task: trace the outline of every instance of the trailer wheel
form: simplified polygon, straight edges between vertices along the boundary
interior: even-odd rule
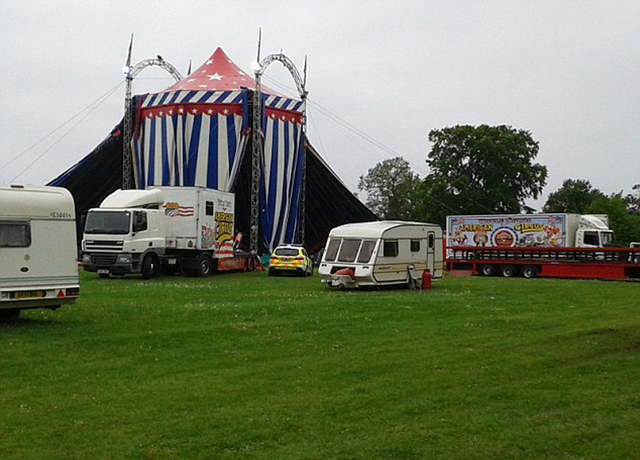
[[[198,258],[197,271],[197,277],[207,277],[211,275],[213,271],[213,263],[212,259],[210,255],[206,253],[202,253]]]
[[[514,277],[516,274],[516,269],[514,266],[510,265],[505,265],[502,269],[502,276],[506,278]]]
[[[11,322],[15,321],[19,318],[21,310],[19,309],[2,309],[4,310],[0,310],[0,322]]]
[[[157,273],[158,269],[158,262],[153,254],[149,254],[144,257],[142,264],[141,270],[142,276],[145,280],[149,279]]]
[[[108,279],[109,277],[109,273],[100,273],[99,276],[102,279]]]
[[[535,266],[525,266],[523,269],[522,273],[524,277],[529,279],[533,278],[537,276],[537,270]]]
[[[481,272],[483,276],[493,276],[495,273],[495,269],[494,265],[488,264],[486,264],[481,266]]]

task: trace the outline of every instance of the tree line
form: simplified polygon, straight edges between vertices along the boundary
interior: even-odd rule
[[[515,214],[536,212],[526,205],[526,200],[540,198],[549,174],[547,167],[535,162],[540,146],[528,131],[507,126],[479,126],[459,125],[430,131],[428,139],[433,145],[426,158],[429,173],[423,179],[412,170],[410,164],[401,156],[378,163],[359,179],[358,190],[366,194],[366,204],[380,219],[434,222],[444,226],[447,215],[466,214]],[[621,192],[608,195],[595,188],[586,179],[566,179],[558,190],[550,193],[542,209],[546,213],[607,214],[619,246],[627,246],[632,241],[640,241],[640,183],[632,186],[632,193],[625,195]]]

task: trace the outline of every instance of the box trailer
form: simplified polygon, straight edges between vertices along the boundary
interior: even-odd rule
[[[9,185],[0,185],[0,317],[7,319],[14,319],[18,317],[21,310],[39,308],[56,309],[62,306],[75,303],[80,294],[80,290],[77,260],[77,242],[75,228],[75,208],[72,196],[66,189],[55,187],[44,187]]]
[[[320,280],[331,287],[358,287],[392,285],[411,285],[420,281],[423,272],[428,269],[434,279],[441,278],[443,273],[443,258],[442,229],[439,225],[417,222],[389,221],[372,222],[348,224],[337,227],[331,230],[324,250],[319,268]]]
[[[167,270],[180,269],[193,276],[208,276],[217,270],[245,269],[251,261],[248,255],[240,255],[234,251],[234,194],[201,187],[155,187],[144,190],[119,190],[108,196],[98,208],[91,209],[87,215],[82,245],[84,269],[89,272],[96,272],[102,277],[140,273],[146,278],[160,275],[163,268]]]
[[[612,247],[614,234],[608,227],[608,215],[587,215],[560,213],[549,214],[476,215],[456,215],[447,217],[446,234],[446,241],[447,247],[465,246],[505,247]]]
[[[475,275],[512,277],[521,276],[527,278],[548,277],[606,279],[628,280],[640,278],[640,260],[633,248],[613,248],[614,233],[608,228],[608,218],[604,215],[553,214],[523,215],[447,216],[446,257],[447,269],[451,272],[467,272]]]

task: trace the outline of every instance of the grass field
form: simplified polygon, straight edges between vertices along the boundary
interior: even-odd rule
[[[54,311],[28,311],[14,324],[0,326],[0,459],[455,459],[639,459],[640,414],[640,283],[476,278],[449,278],[435,283],[434,291],[333,292],[320,285],[318,278],[268,278],[264,273],[223,275],[205,279],[174,277],[148,281],[134,278],[103,280],[83,274],[81,299],[76,306]]]

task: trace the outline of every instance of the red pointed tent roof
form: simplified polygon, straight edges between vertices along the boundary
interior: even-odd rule
[[[182,91],[232,91],[241,89],[242,87],[254,90],[256,86],[255,80],[232,61],[221,48],[218,48],[209,59],[197,69],[187,76],[163,92]],[[283,96],[276,92],[261,84],[261,92],[277,96]]]

